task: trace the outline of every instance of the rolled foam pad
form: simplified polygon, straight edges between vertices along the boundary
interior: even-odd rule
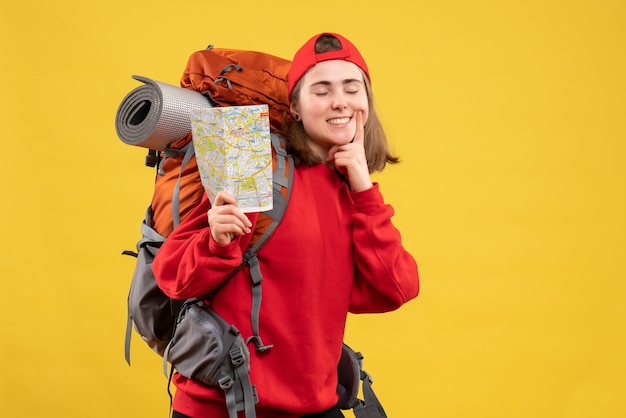
[[[196,91],[164,83],[140,76],[133,75],[132,77],[145,84],[132,90],[122,101],[118,109],[116,117],[116,130],[119,137],[126,144],[158,150],[163,150],[170,143],[187,134],[191,128],[190,111],[195,109],[212,107],[208,99],[203,95]]]

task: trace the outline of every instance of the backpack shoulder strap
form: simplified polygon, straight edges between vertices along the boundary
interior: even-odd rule
[[[175,229],[180,223],[180,195],[181,179],[184,170],[191,159],[195,154],[195,149],[192,140],[179,150],[176,150],[178,153],[183,155],[183,159],[181,165],[178,178],[175,186],[173,191],[172,200],[172,212],[173,228]],[[165,158],[167,158],[169,149],[165,149]]]
[[[356,418],[387,418],[386,413],[375,393],[372,387],[373,379],[365,370],[361,370],[361,379],[363,383],[362,388],[364,400],[353,407],[353,412]]]
[[[387,418],[386,413],[375,393],[372,386],[373,382],[372,376],[368,372],[363,369],[363,355],[359,352],[357,352],[344,343],[338,368],[338,385],[337,392],[339,395],[339,400],[338,405],[340,409],[346,410],[351,409],[354,414],[355,418]],[[363,394],[363,399],[359,399],[359,394],[361,390]]]
[[[259,317],[262,294],[261,284],[263,279],[258,260],[257,255],[281,221],[286,210],[293,182],[294,166],[293,157],[287,153],[283,138],[276,134],[271,134],[271,140],[276,158],[276,162],[273,172],[273,208],[263,214],[272,220],[263,233],[257,240],[243,255],[243,264],[247,263],[250,268],[252,287],[252,299],[251,320],[253,335],[247,339],[246,343],[253,341],[258,351],[266,351],[273,346],[264,344],[259,334]]]

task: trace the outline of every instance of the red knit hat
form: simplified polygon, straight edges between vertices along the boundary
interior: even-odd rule
[[[355,46],[349,40],[338,34],[325,32],[314,36],[305,43],[296,53],[293,59],[291,68],[288,75],[288,97],[290,98],[294,87],[307,71],[320,62],[331,60],[344,60],[352,63],[361,68],[370,80],[368,68],[363,58]],[[331,35],[337,38],[341,42],[342,49],[315,54],[315,42],[323,35]]]

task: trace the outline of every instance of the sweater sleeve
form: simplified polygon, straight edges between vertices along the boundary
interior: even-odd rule
[[[356,267],[355,278],[351,293],[350,311],[354,313],[376,313],[394,310],[418,295],[419,289],[419,281],[417,265],[413,257],[402,246],[400,233],[390,221],[395,212],[390,205],[385,204],[377,183],[371,188],[365,191],[352,193],[355,211],[353,215],[353,233]]]
[[[154,260],[152,268],[158,285],[169,297],[180,300],[205,295],[220,285],[242,262],[242,255],[250,240],[250,234],[233,239],[231,243],[224,245],[215,242],[212,237],[208,223],[207,211],[212,207],[205,193],[200,203],[189,215],[167,238],[159,250]],[[258,214],[249,214],[253,230]]]

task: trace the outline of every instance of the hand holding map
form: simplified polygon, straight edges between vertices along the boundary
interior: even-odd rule
[[[236,198],[239,208],[244,212],[257,212],[271,210],[273,205],[272,162],[269,115],[267,105],[216,107],[193,110],[190,114],[194,147],[201,180],[212,203],[217,193],[222,190],[228,191]]]

